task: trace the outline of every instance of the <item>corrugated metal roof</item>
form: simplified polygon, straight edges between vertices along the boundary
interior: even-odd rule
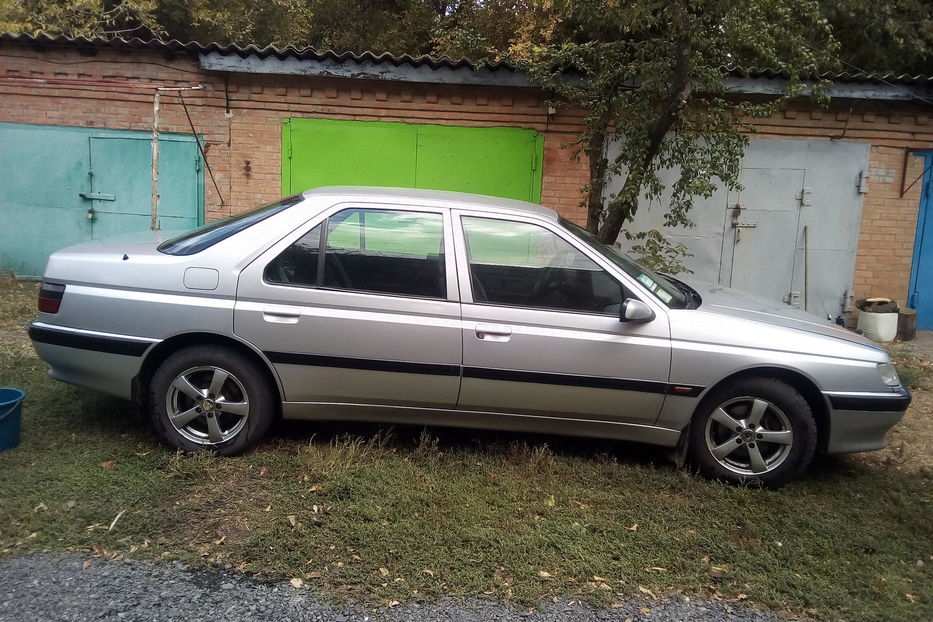
[[[81,48],[144,49],[162,52],[197,54],[217,53],[226,56],[291,59],[360,64],[364,63],[387,64],[395,66],[428,67],[433,70],[444,69],[461,69],[515,72],[519,71],[516,66],[505,61],[474,61],[464,58],[455,59],[446,56],[378,54],[370,51],[359,53],[328,50],[321,52],[309,47],[299,48],[288,46],[281,48],[273,46],[259,47],[255,45],[242,46],[229,44],[190,42],[186,43],[176,40],[126,38],[76,37],[1,33],[0,41],[25,45],[60,46]],[[933,76],[884,74],[845,71],[841,72],[825,72],[816,77],[836,82],[913,85],[933,84]],[[737,77],[776,79],[786,78],[786,74],[771,68],[741,68],[732,66],[722,68],[728,73]]]
[[[290,59],[359,63],[366,62],[391,64],[395,66],[408,65],[416,67],[427,66],[433,69],[446,68],[450,69],[497,70],[517,71],[515,67],[503,61],[485,61],[475,62],[464,58],[456,59],[445,56],[413,56],[406,54],[398,56],[387,52],[379,54],[369,51],[359,53],[328,50],[321,52],[309,47],[299,48],[288,46],[281,48],[273,46],[259,47],[255,45],[242,46],[229,44],[190,42],[186,43],[176,40],[170,40],[129,38],[75,37],[1,33],[0,41],[26,45],[59,46],[82,48],[145,49],[163,52],[202,54],[214,52],[224,55],[234,55],[244,58],[251,56],[262,58],[275,57],[281,60]]]

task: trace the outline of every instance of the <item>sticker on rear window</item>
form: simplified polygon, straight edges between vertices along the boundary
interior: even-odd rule
[[[662,289],[658,289],[655,293],[664,303],[670,303],[673,297],[670,293],[667,292]]]

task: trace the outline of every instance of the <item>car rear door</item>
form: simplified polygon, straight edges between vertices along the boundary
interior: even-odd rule
[[[619,322],[619,304],[634,293],[586,252],[576,246],[556,223],[525,221],[521,218],[453,211],[458,264],[461,286],[464,366],[458,408],[470,410],[493,411],[642,424],[654,424],[667,392],[671,356],[667,316],[654,301],[644,300],[658,312],[650,322]]]
[[[453,248],[449,210],[401,205],[342,204],[325,211],[321,217],[287,236],[246,268],[240,278],[235,314],[235,333],[260,347],[279,373],[287,402],[393,405],[454,408],[459,390],[462,349],[459,317],[460,313],[453,256],[446,251]]]

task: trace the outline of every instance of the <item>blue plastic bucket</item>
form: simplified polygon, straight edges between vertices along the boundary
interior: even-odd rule
[[[21,419],[21,404],[27,394],[23,391],[11,388],[0,388],[0,451],[10,449],[18,445],[20,439]]]

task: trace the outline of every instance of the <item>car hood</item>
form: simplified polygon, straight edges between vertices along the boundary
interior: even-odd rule
[[[764,299],[748,293],[714,284],[678,278],[697,291],[703,300],[698,312],[712,313],[757,321],[832,337],[882,350],[880,346],[865,337],[813,314],[787,305]]]

